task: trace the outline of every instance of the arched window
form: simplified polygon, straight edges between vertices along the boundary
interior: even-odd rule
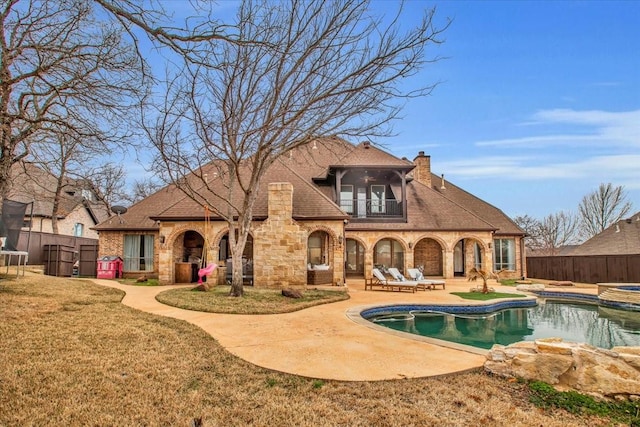
[[[399,241],[392,239],[381,239],[376,245],[374,251],[374,264],[378,267],[386,268],[395,267],[404,273],[404,249]]]

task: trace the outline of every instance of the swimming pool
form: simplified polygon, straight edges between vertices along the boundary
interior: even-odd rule
[[[537,305],[526,307],[508,307],[489,310],[485,307],[466,308],[462,311],[444,307],[409,307],[405,310],[389,308],[365,311],[361,314],[368,320],[394,330],[489,350],[495,344],[507,345],[518,341],[531,341],[541,338],[558,337],[568,341],[584,342],[602,348],[611,348],[615,346],[640,346],[640,313],[599,306],[596,304],[540,299]],[[485,313],[477,313],[478,308]],[[458,311],[454,314],[449,312]]]

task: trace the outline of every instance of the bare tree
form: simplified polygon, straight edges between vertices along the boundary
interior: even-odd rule
[[[559,212],[554,214],[550,214],[541,221],[539,227],[539,249],[545,252],[545,255],[557,255],[559,249],[564,246],[577,243],[578,220],[576,216],[570,212]]]
[[[152,194],[158,191],[163,185],[163,183],[152,178],[146,178],[142,179],[138,179],[134,180],[131,191],[124,196],[124,200],[131,204],[136,203],[146,198]]]
[[[164,107],[147,118],[147,134],[158,151],[158,162],[163,165],[168,179],[192,198],[228,222],[232,259],[239,259],[245,247],[257,194],[256,190],[267,168],[280,156],[321,136],[330,135],[372,137],[390,135],[390,123],[398,117],[402,102],[411,97],[426,96],[435,87],[421,82],[413,89],[406,89],[406,80],[432,59],[426,59],[425,49],[428,45],[441,43],[439,37],[448,24],[438,29],[434,24],[435,10],[425,11],[420,24],[406,32],[400,32],[399,24],[405,17],[401,9],[386,23],[372,17],[365,0],[272,2],[247,0],[242,3],[237,14],[236,31],[240,40],[251,40],[255,43],[212,44],[206,56],[213,66],[190,64],[169,81]],[[241,262],[234,262],[231,295],[240,297],[243,293]]]
[[[525,241],[526,247],[532,250],[536,250],[540,249],[542,245],[540,239],[540,221],[534,218],[526,214],[522,216],[517,216],[512,219],[527,235]]]
[[[142,45],[141,36],[146,37],[157,49],[173,51],[177,60],[206,67],[218,67],[217,63],[210,61],[209,57],[211,45],[217,43],[229,43],[246,44],[255,43],[255,40],[243,39],[233,32],[233,26],[223,25],[214,15],[215,3],[207,0],[192,0],[188,2],[184,1],[180,3],[180,8],[187,11],[188,17],[180,24],[176,24],[171,13],[165,9],[165,4],[159,0],[92,0],[119,23],[119,27],[123,29],[135,46],[137,51],[141,58],[146,57]],[[146,68],[142,70],[145,77],[152,77]]]
[[[52,131],[73,134],[82,145],[89,137],[132,146],[135,140],[132,136],[136,114],[131,111],[139,105],[153,79],[150,68],[145,62],[148,47],[140,38],[145,37],[158,49],[164,49],[171,53],[173,61],[202,64],[208,64],[202,55],[214,42],[239,42],[212,18],[212,2],[185,2],[182,8],[191,10],[192,15],[180,26],[164,8],[161,1],[115,0],[4,0],[0,6],[0,201],[9,192],[11,165],[41,149],[33,143],[46,138],[42,135]]]
[[[11,0],[1,3],[0,16],[0,198],[6,197],[9,189],[11,165],[29,156],[33,150],[43,149],[41,144],[63,135],[81,144],[90,139],[106,142],[127,142],[131,113],[137,109],[146,91],[139,78],[139,72],[142,66],[140,59],[133,47],[122,39],[119,29],[96,18],[91,3],[81,0]]]
[[[106,211],[110,213],[113,206],[128,199],[128,195],[126,189],[126,173],[122,164],[117,164],[110,162],[106,162],[86,172],[84,176],[85,180],[90,183],[96,194],[97,198],[97,202],[103,205]]]
[[[601,183],[598,189],[584,196],[579,206],[580,224],[581,237],[586,240],[598,234],[614,223],[625,217],[632,210],[632,204],[626,200],[627,196],[623,186],[614,186],[610,183],[607,184]]]

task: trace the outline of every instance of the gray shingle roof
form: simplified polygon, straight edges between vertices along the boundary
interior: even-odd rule
[[[578,255],[582,256],[589,255],[617,255],[640,254],[640,211],[629,218],[624,220],[619,221],[574,249],[570,254],[573,256]]]

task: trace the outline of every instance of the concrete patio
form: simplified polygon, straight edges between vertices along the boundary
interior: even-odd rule
[[[436,341],[420,337],[408,337],[373,324],[354,315],[366,307],[391,304],[441,303],[450,304],[474,304],[449,293],[456,291],[468,291],[472,284],[463,279],[447,280],[446,290],[421,291],[414,293],[364,290],[364,280],[348,280],[349,300],[317,306],[291,313],[270,315],[236,315],[195,312],[167,306],[156,301],[155,295],[168,289],[194,285],[181,285],[152,287],[124,285],[111,280],[94,279],[98,284],[123,290],[126,294],[122,303],[133,308],[154,314],[185,320],[205,330],[231,353],[255,365],[274,370],[314,378],[353,381],[370,381],[442,375],[481,367],[485,360],[486,351],[448,345],[437,345]],[[496,291],[516,292],[513,287],[494,286]],[[578,289],[591,293],[596,290]]]

